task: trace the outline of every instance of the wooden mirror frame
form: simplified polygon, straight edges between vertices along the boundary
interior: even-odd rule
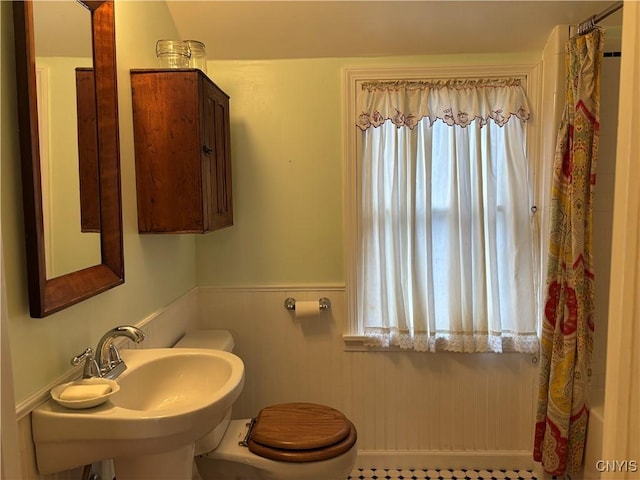
[[[113,0],[80,2],[91,12],[95,81],[100,197],[100,224],[101,264],[92,266],[53,278],[47,278],[46,271],[38,119],[36,91],[35,54],[33,23],[33,6],[30,0],[13,3],[21,155],[27,270],[30,311],[32,317],[41,318],[103,292],[124,282],[124,273],[120,173],[114,7]]]

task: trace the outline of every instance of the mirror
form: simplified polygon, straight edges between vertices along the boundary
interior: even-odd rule
[[[95,113],[95,102],[91,22],[91,12],[83,4],[73,0],[58,1],[33,1],[33,25],[35,56],[40,159],[46,267],[47,277],[56,277],[100,262],[99,211]],[[63,17],[65,22],[55,21]]]
[[[124,282],[124,269],[121,208],[117,93],[115,55],[115,26],[113,1],[81,1],[82,5],[90,12],[92,39],[92,83],[95,100],[92,109],[95,113],[95,136],[98,165],[99,217],[100,263],[85,266],[68,273],[48,275],[46,270],[47,260],[44,225],[43,182],[40,153],[33,1],[13,2],[20,137],[22,163],[23,199],[30,311],[32,317],[41,318],[105,291]],[[65,22],[57,14],[53,21]]]

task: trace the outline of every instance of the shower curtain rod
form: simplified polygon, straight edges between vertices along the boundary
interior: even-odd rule
[[[597,24],[604,19],[610,15],[614,13],[623,7],[624,1],[618,1],[607,8],[603,11],[598,14],[593,15],[586,20],[578,24],[578,35],[582,35],[587,33],[594,29]]]

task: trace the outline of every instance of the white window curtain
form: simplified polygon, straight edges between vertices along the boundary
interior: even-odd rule
[[[360,249],[357,310],[368,346],[394,346],[421,351],[490,352],[536,352],[538,348],[534,278],[534,254],[524,122],[529,118],[525,92],[518,79],[499,80],[466,80],[427,82],[364,82],[358,96],[358,127],[362,130],[361,161]]]

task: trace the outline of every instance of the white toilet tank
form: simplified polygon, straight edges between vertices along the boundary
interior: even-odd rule
[[[229,331],[225,330],[196,330],[187,332],[172,348],[198,348],[218,350],[232,352],[234,345],[233,337]],[[220,424],[212,426],[211,432],[195,443],[195,455],[201,455],[212,451],[219,445],[226,431],[231,419],[231,407]]]
[[[196,330],[188,332],[174,345],[174,348],[202,348],[227,351],[228,352],[232,352],[234,345],[234,341],[230,332],[226,330],[202,329],[204,330]]]

